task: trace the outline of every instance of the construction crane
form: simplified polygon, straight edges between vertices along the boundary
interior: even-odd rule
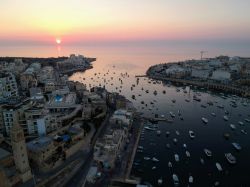
[[[200,51],[201,57],[201,61],[203,58],[203,54],[207,52],[208,51]]]

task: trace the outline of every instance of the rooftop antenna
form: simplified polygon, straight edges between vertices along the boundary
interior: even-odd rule
[[[203,54],[207,52],[208,51],[200,51],[201,56],[201,60],[203,60]]]

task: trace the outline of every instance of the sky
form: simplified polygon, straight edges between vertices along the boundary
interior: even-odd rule
[[[249,0],[39,0],[0,0],[0,45],[27,45],[32,44],[42,45],[53,44],[58,40],[65,44],[99,43],[106,42],[135,42],[152,41],[156,42],[167,41],[197,41],[204,40],[209,41],[213,40],[250,41],[250,5]]]

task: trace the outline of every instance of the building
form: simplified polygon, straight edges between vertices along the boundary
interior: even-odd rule
[[[128,136],[129,128],[130,130],[133,121],[132,118],[132,113],[127,111],[128,110],[116,110],[110,119],[109,124],[103,136],[104,137],[98,138],[94,148],[94,160],[103,167],[108,169],[114,167],[115,161],[120,155],[122,150],[123,150],[127,140]]]
[[[213,72],[211,78],[212,80],[224,82],[226,81],[230,81],[231,79],[231,73],[227,71],[223,70],[216,70],[214,71]]]
[[[18,95],[18,89],[16,80],[14,74],[10,73],[0,73],[0,101],[3,101],[9,98],[13,97],[17,97]]]
[[[3,187],[8,187],[17,186],[17,185],[22,183],[22,181],[19,175],[19,173],[16,169],[14,159],[12,153],[5,149],[1,148],[0,149],[0,186]]]
[[[55,82],[56,78],[54,68],[51,66],[44,66],[37,74],[37,79],[38,83],[42,83],[44,84],[48,82]]]
[[[208,79],[210,75],[211,70],[210,72],[210,70],[198,69],[192,69],[191,76],[192,77],[202,79]]]
[[[29,164],[25,140],[24,133],[22,128],[19,124],[17,118],[15,118],[14,121],[14,125],[11,129],[11,142],[13,153],[15,164],[17,170],[22,180],[22,182],[25,182],[31,179],[32,177],[31,170]]]
[[[165,70],[165,74],[167,77],[176,78],[182,78],[187,76],[190,75],[190,71],[186,68],[184,68],[178,65],[172,65]]]

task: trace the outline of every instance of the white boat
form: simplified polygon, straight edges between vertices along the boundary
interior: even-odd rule
[[[225,153],[225,156],[227,160],[230,164],[235,164],[236,162],[236,158],[230,153]]]
[[[212,152],[208,149],[204,149],[205,154],[209,157],[213,156],[212,155]]]
[[[181,113],[179,109],[178,111],[178,115],[181,116]]]
[[[156,168],[156,166],[154,166],[153,165],[152,170],[155,170]]]
[[[233,142],[232,144],[235,149],[239,151],[242,149],[240,145],[237,143]]]
[[[157,129],[149,127],[144,127],[145,130],[155,131]]]
[[[175,174],[172,175],[173,181],[175,186],[179,186],[179,180],[177,175]]]
[[[187,157],[190,157],[190,155],[189,151],[185,151]]]
[[[144,160],[150,160],[152,158],[148,157],[144,157]]]
[[[249,123],[250,123],[250,119],[245,118],[244,120]]]
[[[189,135],[191,139],[195,138],[195,136],[194,132],[190,130],[189,133]]]
[[[176,144],[178,140],[175,138],[174,137],[173,142]]]
[[[236,129],[236,126],[234,124],[230,124],[231,129],[234,130]]]
[[[176,135],[180,135],[179,131],[178,130],[174,131],[176,132]]]
[[[193,183],[193,178],[190,174],[189,179],[189,183]]]
[[[154,162],[159,162],[159,160],[157,158],[153,157],[152,160]]]
[[[211,115],[215,117],[217,115],[215,113],[211,113]]]
[[[241,121],[237,122],[239,123],[239,125],[243,126],[245,124]]]
[[[162,133],[161,132],[160,130],[157,130],[157,134],[158,136]]]
[[[241,131],[243,134],[247,135],[247,131],[243,129]]]
[[[159,178],[161,179],[157,179],[159,180],[157,181],[159,186],[161,186],[163,182],[162,178]]]
[[[170,148],[170,144],[166,144],[166,146],[169,150]]]
[[[182,147],[187,148],[187,145],[185,144],[182,145],[184,146]]]
[[[223,105],[219,105],[216,107],[223,109],[225,107]]]
[[[170,132],[168,131],[166,131],[166,136],[169,136],[170,134]]]
[[[223,116],[223,118],[226,122],[227,121],[229,120],[228,116],[224,115],[226,116]]]
[[[219,170],[217,171],[222,171],[223,170],[221,166],[217,161],[216,164],[215,164],[217,169]]]
[[[169,112],[170,115],[173,119],[175,116],[176,115],[172,112]]]
[[[204,123],[207,124],[208,123],[208,119],[203,117],[201,118]]]
[[[171,168],[172,166],[172,164],[169,160],[168,165],[168,167]]]
[[[178,162],[179,162],[179,156],[180,155],[176,154],[173,156],[175,157],[175,161]]]
[[[202,164],[204,164],[205,163],[203,158],[200,158],[201,165]]]

